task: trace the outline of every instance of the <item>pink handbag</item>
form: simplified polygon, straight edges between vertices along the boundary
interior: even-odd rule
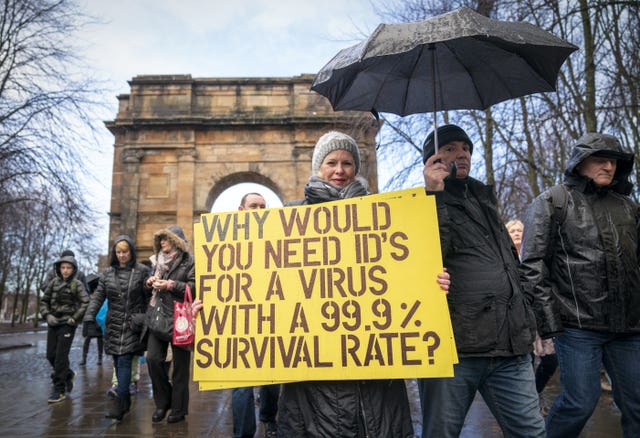
[[[179,346],[183,348],[189,348],[193,345],[195,333],[194,319],[192,313],[192,298],[189,285],[187,283],[183,302],[174,301],[174,315],[173,334],[172,345]]]

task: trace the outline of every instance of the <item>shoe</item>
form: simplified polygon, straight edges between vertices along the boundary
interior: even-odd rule
[[[124,413],[121,410],[121,401],[120,399],[116,397],[110,402],[110,406],[109,411],[105,414],[105,418],[115,419],[119,421],[121,421]]]
[[[48,403],[56,403],[62,401],[66,399],[65,393],[57,391],[54,390],[48,399]]]
[[[264,425],[264,429],[265,433],[264,437],[267,438],[277,438],[277,424],[274,422],[265,422]]]
[[[76,374],[73,370],[70,370],[70,373],[67,378],[66,383],[66,391],[70,393],[73,389],[74,387],[74,381]]]
[[[107,396],[111,398],[116,398],[117,396],[117,386],[113,385],[115,386],[113,386],[107,390]]]
[[[167,421],[169,423],[177,423],[182,421],[185,420],[185,415],[183,414],[176,415],[172,414],[168,416]]]
[[[162,422],[167,413],[168,409],[156,409],[152,417],[152,422],[154,423]]]
[[[134,382],[130,384],[129,391],[130,395],[136,395],[138,391],[138,389],[137,382]]]
[[[110,409],[105,416],[107,418],[115,419],[118,421],[122,421],[124,415],[130,411],[131,402],[129,394],[124,398],[115,398],[112,402]]]

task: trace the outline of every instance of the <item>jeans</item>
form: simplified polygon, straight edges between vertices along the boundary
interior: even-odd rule
[[[113,356],[114,364],[114,368],[118,379],[116,392],[118,397],[122,399],[126,398],[129,394],[129,387],[131,380],[132,361],[134,356],[131,352],[126,354]]]
[[[233,438],[248,438],[253,437],[256,431],[256,424],[253,387],[242,387],[240,388],[234,388],[232,392]],[[276,422],[277,407],[279,392],[279,385],[267,385],[260,387],[260,422]]]
[[[454,365],[454,378],[419,379],[418,383],[423,416],[423,427],[422,438],[458,438],[463,427],[465,418],[478,390],[499,424],[505,437],[545,437],[544,421],[539,411],[538,395],[535,388],[534,374],[529,355],[510,357],[496,357],[460,358],[459,363]]]
[[[577,437],[590,417],[597,404],[601,392],[600,379],[600,371],[603,364],[611,379],[614,400],[621,412],[621,421],[624,437],[640,437],[640,334],[619,334],[571,328],[565,328],[563,334],[555,338],[554,343],[559,363],[561,387],[560,393],[553,403],[546,420],[548,437]]]
[[[140,356],[134,355],[132,359],[131,368],[131,383],[137,383],[140,378]],[[117,387],[118,385],[118,377],[116,373],[116,368],[114,367],[112,375],[112,386]]]
[[[55,390],[61,393],[66,393],[66,383],[71,377],[73,373],[69,366],[69,354],[77,327],[66,324],[61,325],[48,328],[47,337],[47,350],[46,355],[47,359],[54,369],[52,375],[53,385]]]

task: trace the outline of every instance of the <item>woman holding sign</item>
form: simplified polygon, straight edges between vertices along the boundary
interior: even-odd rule
[[[278,436],[287,437],[301,436],[312,437],[413,437],[413,430],[406,388],[404,380],[372,380],[310,381],[282,384],[278,411]],[[305,188],[305,199],[288,205],[314,204],[368,195],[365,179],[358,176],[361,167],[359,149],[354,139],[344,133],[332,131],[325,134],[317,141],[312,158],[312,174]],[[445,273],[438,275],[442,290],[448,290],[449,276]]]
[[[414,437],[408,398],[404,380],[381,379],[371,380],[307,381],[282,384],[278,406],[278,437],[332,437],[345,438],[386,437],[401,438]],[[346,134],[333,131],[322,136],[316,144],[312,158],[312,174],[305,188],[305,198],[288,205],[316,204],[367,195],[366,181],[358,176],[360,169],[360,154],[355,140]],[[438,275],[438,282],[443,290],[448,291],[449,275],[445,272]],[[202,301],[196,300],[193,307],[194,316],[202,307]]]

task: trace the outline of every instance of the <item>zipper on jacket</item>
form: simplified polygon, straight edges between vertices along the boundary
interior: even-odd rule
[[[127,317],[129,308],[128,304],[129,300],[129,291],[131,288],[131,286],[134,270],[132,266],[129,281],[127,288],[125,292],[126,297],[125,298],[125,303],[123,315],[123,321],[121,329],[120,340],[118,350],[122,353],[121,349],[124,341],[125,328],[127,323]],[[117,272],[115,272],[116,278],[117,278]],[[116,283],[117,285],[117,279]]]
[[[579,328],[582,328],[578,303],[575,288],[571,271],[571,267],[569,261],[569,256],[565,246],[564,239],[563,239],[560,226],[556,227],[562,250],[565,257],[565,263],[570,284],[571,291],[575,306],[576,312],[576,316]]]
[[[367,426],[367,417],[365,412],[364,405],[362,399],[361,386],[361,382],[356,382],[357,391],[358,395],[358,402],[362,419],[362,422],[364,430],[364,438],[368,438],[369,436],[369,432]]]

